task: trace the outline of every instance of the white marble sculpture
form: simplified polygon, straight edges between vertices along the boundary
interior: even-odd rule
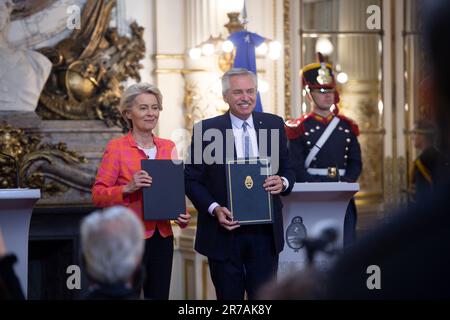
[[[51,70],[52,64],[44,55],[26,48],[14,48],[7,40],[7,32],[10,21],[10,16],[12,9],[12,4],[10,0],[0,0],[0,111],[9,111],[34,112],[37,106],[39,97]]]

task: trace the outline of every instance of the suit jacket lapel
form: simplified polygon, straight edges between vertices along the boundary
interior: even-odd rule
[[[257,112],[253,112],[252,114],[253,118],[253,121],[255,129],[257,140],[258,148],[260,144],[259,138],[260,138],[259,134],[259,130],[264,128],[264,124],[263,124],[262,120],[259,119],[259,116]]]
[[[268,126],[262,118],[263,117],[260,117],[261,113],[259,112],[253,112],[253,120],[255,128],[256,135],[257,137],[258,148],[260,153],[259,156],[262,157],[270,157],[271,153],[271,143],[270,136],[271,138],[270,130]],[[260,134],[262,133],[261,129],[265,129],[266,131],[265,143],[268,145],[264,148],[261,148],[260,138]],[[261,154],[261,151],[265,151],[268,153],[266,154]]]
[[[223,119],[220,122],[221,126],[218,129],[222,132],[223,136],[223,147],[224,163],[226,163],[227,157],[226,150],[227,142],[226,137],[227,139],[227,130],[230,130],[231,137],[233,142],[233,151],[234,149],[233,159],[237,159],[236,145],[234,142],[233,128],[232,126],[231,119],[228,110],[224,115],[222,115]]]

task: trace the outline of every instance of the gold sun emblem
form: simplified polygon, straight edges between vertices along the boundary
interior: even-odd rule
[[[245,187],[246,185],[247,189],[251,189],[253,187],[253,183],[254,184],[252,179],[251,176],[247,176],[245,179]]]
[[[322,85],[328,84],[332,83],[332,78],[330,72],[331,71],[327,68],[325,64],[321,64],[321,68],[318,71],[318,75],[316,79],[319,84]]]

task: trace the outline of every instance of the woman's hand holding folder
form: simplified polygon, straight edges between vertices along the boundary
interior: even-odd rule
[[[152,178],[147,172],[143,170],[138,170],[133,176],[131,181],[124,187],[123,192],[125,194],[129,194],[133,193],[137,191],[143,187],[150,187],[152,183]]]

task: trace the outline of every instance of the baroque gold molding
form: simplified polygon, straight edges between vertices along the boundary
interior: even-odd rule
[[[285,83],[284,87],[285,91],[285,110],[284,112],[285,118],[291,117],[292,113],[291,98],[291,68],[290,64],[291,54],[290,24],[290,0],[283,0],[283,19],[284,31],[283,29],[284,35],[284,67]]]
[[[362,206],[375,205],[383,203],[383,193],[381,192],[369,192],[359,191],[355,196],[356,205],[359,207]]]
[[[277,86],[278,82],[278,64],[276,60],[273,61],[274,65],[274,85],[273,104],[275,112],[276,113],[280,112],[279,111],[278,106],[278,90]],[[276,39],[277,33],[277,23],[276,25],[277,19],[276,0],[272,0],[272,14],[273,32]]]
[[[121,88],[120,83],[130,78],[140,81],[139,69],[143,68],[139,61],[144,58],[145,48],[145,42],[142,37],[145,30],[134,22],[130,25],[131,31],[131,37],[121,36],[116,28],[109,28],[110,13],[116,4],[115,0],[88,0],[83,9],[81,18],[84,28],[73,31],[70,36],[62,40],[53,47],[46,47],[38,49],[53,63],[52,71],[41,94],[36,112],[45,120],[103,120],[108,127],[116,125],[125,129],[126,125],[118,109],[121,96]]]
[[[356,198],[362,198],[360,199],[367,198],[372,198],[382,196],[382,193],[378,192],[372,192],[360,191],[356,194]]]
[[[185,55],[181,54],[154,54],[153,57],[158,60],[169,59],[183,60],[185,59]]]
[[[71,187],[84,192],[89,192],[94,178],[90,176],[85,172],[81,171],[77,166],[81,164],[87,163],[86,158],[68,149],[66,144],[61,142],[56,144],[43,143],[41,134],[26,134],[23,129],[16,128],[5,123],[0,125],[0,149],[4,155],[0,155],[0,188],[24,187],[41,189],[43,193],[43,198],[64,193]],[[15,185],[16,173],[18,176],[18,186]]]

